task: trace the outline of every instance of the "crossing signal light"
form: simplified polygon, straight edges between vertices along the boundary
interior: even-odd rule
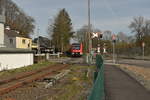
[[[116,35],[114,33],[112,36],[112,40],[115,44],[116,40]]]
[[[101,31],[99,34],[99,38],[102,38],[103,37],[103,33]]]
[[[100,38],[104,37],[102,36],[104,35],[100,34]]]

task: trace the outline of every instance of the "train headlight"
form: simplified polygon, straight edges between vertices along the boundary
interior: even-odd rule
[[[84,53],[80,52],[80,56],[81,55]]]
[[[73,51],[72,55],[75,54]]]

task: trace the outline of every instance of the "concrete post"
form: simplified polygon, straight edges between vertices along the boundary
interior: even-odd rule
[[[49,53],[46,53],[46,60],[49,60]]]

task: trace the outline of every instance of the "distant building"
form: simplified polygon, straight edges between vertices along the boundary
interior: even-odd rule
[[[32,49],[38,49],[38,44],[33,42],[32,43]]]
[[[32,49],[35,50],[36,50],[36,52],[42,53],[51,52],[52,48],[51,50],[51,42],[48,38],[40,36],[39,37],[34,39],[32,45]]]
[[[19,34],[19,32],[13,30],[5,29],[4,40],[4,45],[9,48],[18,48],[27,49],[31,49],[32,45],[32,39],[31,39],[27,37],[25,37]]]
[[[51,44],[50,39],[49,39],[45,37],[39,36],[39,37],[34,39],[33,42],[38,44],[40,48],[47,48],[51,47]],[[38,43],[39,41],[39,45]]]

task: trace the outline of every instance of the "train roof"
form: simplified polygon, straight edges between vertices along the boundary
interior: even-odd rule
[[[74,43],[71,45],[80,45],[80,43]]]

